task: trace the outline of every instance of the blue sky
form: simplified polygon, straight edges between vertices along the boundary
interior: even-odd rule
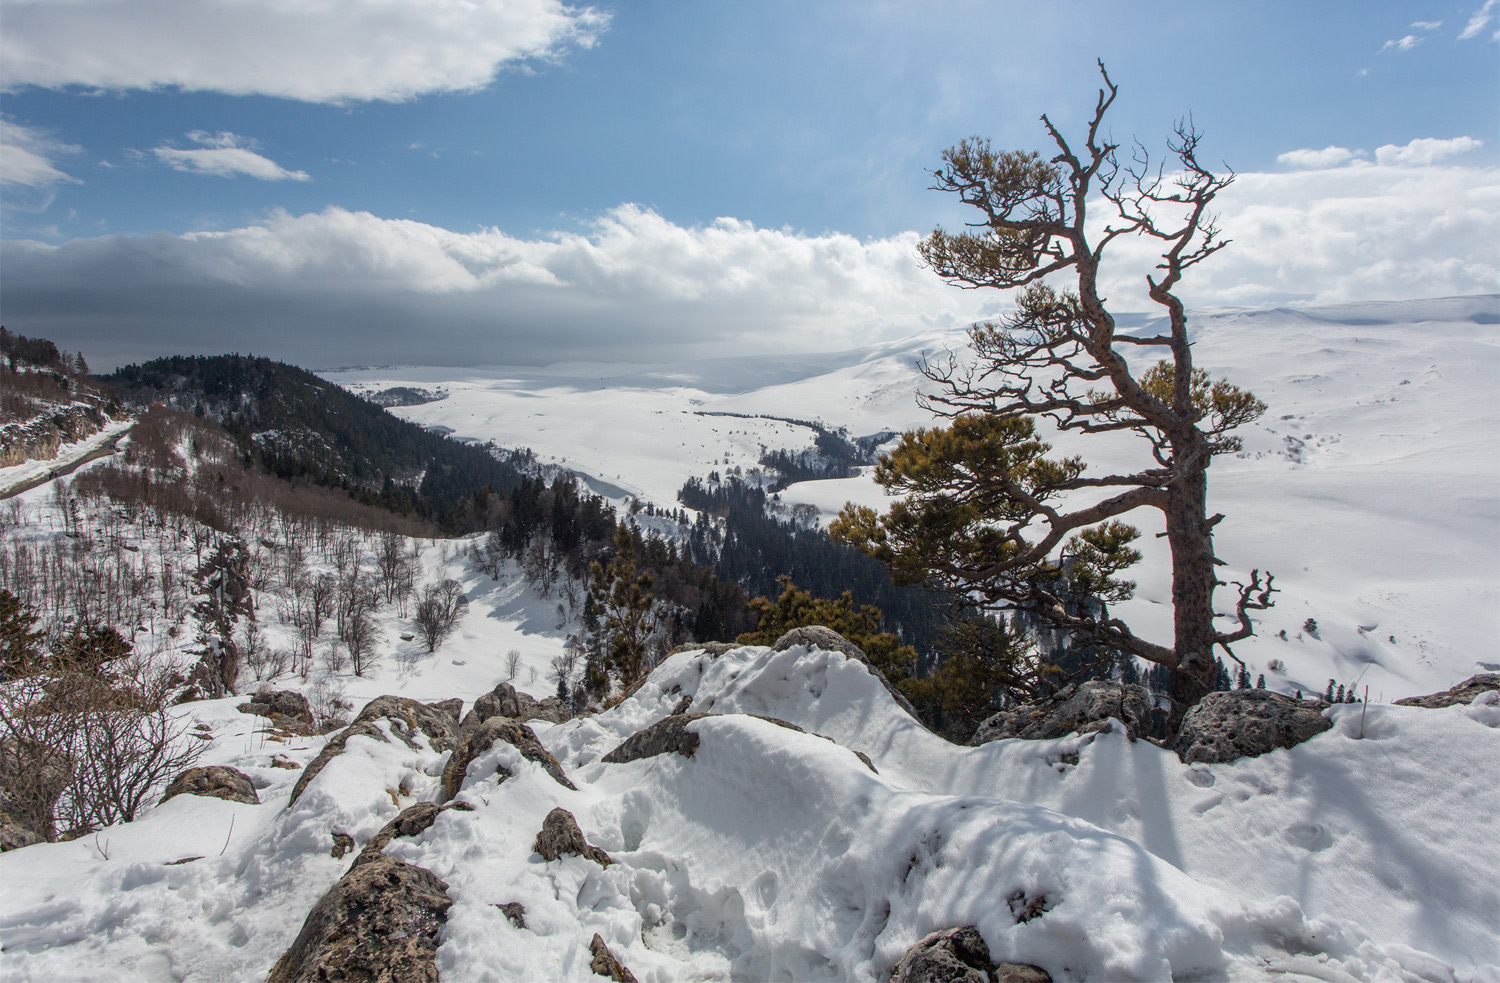
[[[255,349],[298,359],[328,359],[362,329],[376,358],[465,362],[728,351],[766,344],[822,349],[964,321],[996,303],[924,281],[910,254],[915,233],[965,218],[925,180],[943,148],[972,133],[1015,147],[1042,148],[1039,113],[1075,129],[1091,106],[1099,56],[1122,89],[1111,132],[1158,149],[1175,118],[1189,112],[1206,135],[1207,156],[1247,176],[1224,203],[1238,239],[1256,241],[1191,298],[1201,304],[1317,303],[1495,290],[1500,126],[1500,5],[1489,3],[856,3],[600,3],[328,0],[317,17],[281,1],[6,0],[0,42],[4,266],[0,268],[0,310],[12,330],[52,333],[112,360],[178,350]],[[1319,249],[1311,271],[1277,271],[1276,251]],[[411,319],[447,324],[412,346]]]

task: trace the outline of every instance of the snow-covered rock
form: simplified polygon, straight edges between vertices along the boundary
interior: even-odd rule
[[[971,743],[977,746],[995,740],[1009,738],[1038,739],[1055,739],[1073,733],[1086,734],[1108,729],[1110,719],[1121,721],[1132,735],[1149,734],[1151,699],[1145,687],[1108,680],[1090,680],[1080,684],[1071,684],[1061,690],[1051,699],[1001,710],[982,722],[977,729]]]

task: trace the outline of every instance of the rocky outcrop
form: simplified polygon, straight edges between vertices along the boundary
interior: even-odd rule
[[[785,720],[757,714],[719,714],[693,713],[686,711],[692,698],[684,697],[672,714],[636,733],[600,759],[604,763],[621,764],[669,753],[676,753],[686,757],[693,757],[699,745],[699,736],[688,728],[689,723],[711,717],[738,716],[752,717],[798,733],[808,733],[800,727]],[[851,751],[870,771],[878,773],[870,758],[861,751]],[[838,743],[823,735],[812,734],[831,743]]]
[[[1010,738],[1033,739],[1056,739],[1073,733],[1086,734],[1103,730],[1111,718],[1120,720],[1132,735],[1147,733],[1150,728],[1151,697],[1145,687],[1108,680],[1090,680],[1080,684],[1069,684],[1051,698],[1002,710],[982,722],[970,743],[976,746],[996,740]]]
[[[502,716],[488,718],[456,749],[445,767],[442,778],[444,800],[452,799],[460,790],[471,763],[486,752],[498,741],[511,744],[527,759],[539,765],[560,784],[567,788],[576,790],[576,786],[568,779],[560,764],[541,744],[529,727],[511,718]],[[502,783],[512,775],[503,766],[496,769]]]
[[[558,807],[549,812],[534,843],[534,850],[546,860],[553,861],[565,855],[578,855],[607,867],[613,862],[607,853],[601,849],[588,844],[573,815],[566,810]]]
[[[987,946],[979,932],[972,925],[932,933],[912,945],[897,964],[890,979],[890,983],[1051,983],[1052,979],[1048,973],[1036,966],[1014,963],[993,963]]]
[[[248,776],[234,768],[226,766],[203,766],[189,769],[181,774],[169,784],[161,800],[161,804],[180,794],[191,794],[250,804],[259,804],[258,795]]]
[[[8,813],[0,811],[0,853],[31,845],[43,841],[41,836],[15,821]]]
[[[1500,672],[1474,675],[1469,679],[1445,691],[1420,697],[1411,697],[1395,701],[1395,705],[1429,708],[1441,708],[1458,705],[1467,705],[1477,696],[1485,692],[1500,691]]]
[[[444,808],[434,802],[420,802],[408,807],[385,825],[368,841],[354,862],[353,867],[370,862],[381,855],[384,848],[396,837],[415,837],[431,827]]]
[[[593,973],[606,977],[617,983],[637,983],[636,978],[608,948],[602,937],[596,933],[590,943],[591,962],[590,967]]]
[[[324,983],[328,981],[360,981],[364,983],[437,983],[439,976],[435,958],[439,934],[451,905],[446,883],[428,870],[380,855],[365,863],[356,865],[321,898],[308,915],[297,938],[273,967],[267,983]]]
[[[1171,747],[1185,763],[1222,763],[1259,755],[1280,748],[1290,748],[1330,728],[1333,723],[1322,713],[1327,706],[1320,701],[1302,700],[1261,689],[1211,692],[1185,714],[1177,737]]]
[[[744,647],[738,643],[710,641],[711,642],[689,642],[678,645],[669,652],[669,656],[684,652],[701,651],[715,658],[733,650]]]
[[[317,732],[317,725],[309,702],[305,696],[295,691],[267,691],[252,695],[247,703],[238,704],[239,712],[267,717],[272,725],[298,734],[312,734]]]
[[[631,736],[601,759],[605,763],[620,764],[668,753],[675,753],[692,758],[699,744],[699,736],[688,729],[688,724],[712,715],[700,713],[675,713],[662,719]]]
[[[571,718],[571,714],[556,696],[550,696],[540,701],[523,692],[517,690],[509,683],[501,682],[489,693],[480,696],[462,722],[461,733],[464,738],[475,732],[482,723],[494,717],[506,717],[521,721],[537,719],[553,723],[561,723]]]
[[[784,651],[792,647],[801,645],[824,650],[839,652],[862,663],[880,682],[899,706],[915,719],[919,719],[915,706],[891,684],[880,669],[875,666],[858,646],[826,626],[815,625],[792,629],[779,638],[772,647],[774,651]]]
[[[389,722],[391,733],[415,749],[419,746],[415,736],[418,731],[425,734],[433,750],[441,752],[454,748],[457,744],[458,722],[453,700],[438,704],[425,704],[406,698],[388,695],[377,698],[365,706],[351,724],[332,738],[306,767],[295,785],[288,805],[294,804],[311,781],[333,759],[344,752],[348,740],[358,735],[384,742],[388,740],[376,722],[383,719]]]

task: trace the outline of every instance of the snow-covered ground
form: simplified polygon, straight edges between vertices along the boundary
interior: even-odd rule
[[[8,494],[11,490],[43,477],[56,470],[64,469],[104,446],[128,430],[134,424],[132,419],[110,421],[103,429],[85,439],[60,445],[56,457],[48,460],[30,460],[14,465],[0,468],[0,497]]]
[[[1327,679],[1370,686],[1371,697],[1389,700],[1445,687],[1459,678],[1500,665],[1500,403],[1500,298],[1490,296],[1304,309],[1205,311],[1193,317],[1197,364],[1252,390],[1270,406],[1262,420],[1244,430],[1245,452],[1217,460],[1210,474],[1210,509],[1228,516],[1217,530],[1216,552],[1226,561],[1225,580],[1245,579],[1254,567],[1277,575],[1277,606],[1260,618],[1260,635],[1235,649],[1273,689],[1322,693]],[[449,399],[393,411],[419,423],[451,427],[458,436],[535,449],[544,459],[595,477],[597,491],[626,493],[668,506],[687,477],[757,464],[762,447],[810,447],[812,431],[775,421],[699,414],[728,412],[820,420],[858,435],[934,424],[916,404],[919,357],[965,348],[962,334],[932,335],[827,356],[736,358],[664,366],[571,364],[541,368],[450,369],[432,368],[368,369],[326,374],[358,392],[398,385],[446,386]],[[1147,558],[1131,575],[1141,588],[1119,611],[1145,637],[1170,642],[1169,567],[1149,513],[1137,513]],[[782,500],[815,504],[827,520],[847,500],[879,505],[882,492],[869,478],[800,483],[782,493]],[[1107,441],[1069,436],[1056,441],[1058,452],[1084,454],[1095,470],[1141,466],[1146,451],[1128,440]],[[1309,617],[1319,626],[1315,636],[1302,630]],[[1142,334],[1154,331],[1151,321],[1138,317]]]
[[[1490,870],[1500,850],[1500,707],[1492,702],[1439,710],[1382,706],[1330,708],[1334,728],[1293,749],[1225,765],[1184,765],[1168,752],[1117,733],[961,749],[929,734],[902,712],[861,664],[820,650],[741,648],[716,658],[692,651],[669,658],[628,701],[598,716],[534,728],[579,788],[571,792],[503,744],[472,764],[459,798],[474,810],[445,812],[420,836],[396,839],[384,852],[441,876],[452,904],[436,956],[443,980],[592,980],[588,942],[597,931],[640,980],[882,980],[911,942],[936,928],[977,925],[995,958],[1037,964],[1058,980],[1500,980],[1500,891]],[[0,964],[13,980],[259,980],[291,942],[312,904],[350,865],[329,855],[335,830],[361,844],[408,804],[438,797],[441,754],[357,737],[288,805],[299,772],[271,761],[310,762],[322,739],[275,742],[227,699],[182,708],[214,734],[207,761],[239,767],[259,785],[259,806],[183,795],[97,837],[0,854]],[[690,725],[702,742],[692,759],[670,754],[616,766],[599,760],[625,738],[670,712],[684,694],[712,717]],[[616,862],[606,869],[577,856],[546,863],[530,845],[551,808],[562,805]],[[527,928],[514,927],[495,905],[522,902]],[[743,713],[774,715],[811,733],[793,732]],[[1016,916],[1033,900],[1046,910],[1024,923]],[[516,776],[497,786],[493,767],[502,763]]]

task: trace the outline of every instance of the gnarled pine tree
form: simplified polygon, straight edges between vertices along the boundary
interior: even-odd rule
[[[1212,531],[1223,516],[1207,512],[1207,470],[1214,456],[1241,447],[1232,430],[1261,416],[1266,406],[1253,395],[1194,366],[1185,309],[1176,292],[1184,274],[1226,245],[1208,208],[1234,174],[1216,175],[1199,163],[1199,132],[1180,122],[1167,146],[1181,168],[1168,175],[1140,147],[1123,167],[1101,127],[1118,91],[1100,63],[1102,85],[1080,154],[1044,114],[1040,119],[1058,151],[1049,159],[1033,152],[994,151],[983,138],[966,139],[944,153],[934,186],[977,208],[984,217],[959,234],[936,230],[920,246],[921,257],[936,273],[960,287],[1015,290],[1015,312],[1003,323],[977,323],[969,333],[974,358],[927,365],[924,373],[937,387],[922,402],[949,425],[910,433],[877,467],[876,478],[887,490],[907,496],[883,515],[850,504],[834,524],[833,534],[891,565],[899,581],[935,585],[991,610],[1023,609],[1086,642],[1100,643],[1172,669],[1174,707],[1170,726],[1215,685],[1214,651],[1254,633],[1249,611],[1271,606],[1272,580],[1256,572],[1239,588],[1232,630],[1220,630],[1212,604],[1217,580]],[[1114,602],[1129,597],[1135,585],[1116,576],[1141,557],[1131,544],[1140,533],[1117,518],[1143,507],[1162,512],[1172,559],[1174,638],[1170,647],[1136,636],[1125,623],[1077,601],[1086,595]],[[1099,264],[1108,245],[1127,235],[1156,241],[1161,251],[1155,273],[1146,277],[1147,296],[1165,310],[1166,329],[1145,336],[1121,333],[1098,290]],[[1082,434],[1133,433],[1145,439],[1151,457],[1131,473],[1090,476],[1081,457],[1051,458],[1035,427],[1037,418]],[[1155,351],[1166,356],[1142,371],[1127,356]],[[1105,224],[1090,223],[1087,209],[1099,201],[1112,213]]]

